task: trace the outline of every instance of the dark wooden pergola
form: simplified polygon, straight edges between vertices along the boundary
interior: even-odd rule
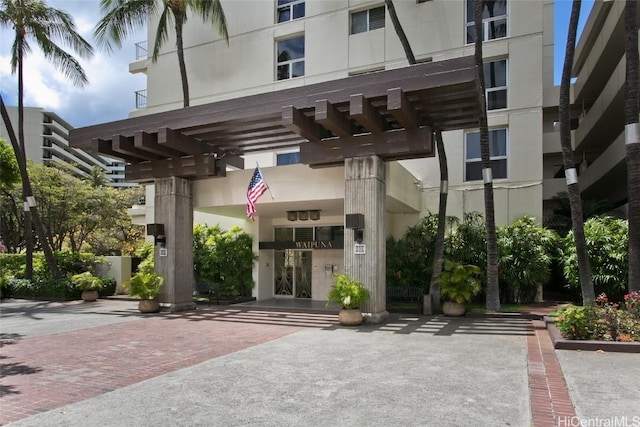
[[[472,56],[359,75],[326,82],[169,111],[71,130],[69,139],[71,146],[126,161],[125,180],[142,182],[172,176],[194,179],[225,175],[227,165],[243,169],[245,154],[299,147],[301,162],[312,167],[322,167],[343,164],[345,158],[375,155],[386,161],[433,156],[432,130],[443,131],[477,127],[480,111],[475,80],[475,64]]]

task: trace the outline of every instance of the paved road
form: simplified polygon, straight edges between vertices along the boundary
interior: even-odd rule
[[[527,341],[533,338],[530,322],[523,319],[452,319],[433,317],[394,316],[387,324],[347,328],[337,326],[335,314],[287,312],[228,307],[177,314],[138,315],[135,302],[101,300],[96,304],[74,303],[55,304],[19,301],[1,303],[0,336],[3,340],[0,382],[0,424],[19,426],[328,426],[340,425],[401,426],[530,426],[532,418],[530,385],[531,365]],[[608,401],[616,401],[610,412],[593,412],[593,401],[607,399],[597,394],[598,386],[581,376],[581,369],[566,369],[567,381],[578,416],[627,414],[632,417],[638,402],[639,380],[625,387],[623,395],[613,390]],[[611,353],[578,359],[591,371],[605,359],[613,367],[638,359],[636,355]],[[575,364],[576,352],[559,352],[562,366]],[[616,389],[621,370],[605,371],[612,389]]]

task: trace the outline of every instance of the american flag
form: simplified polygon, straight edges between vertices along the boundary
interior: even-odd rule
[[[247,216],[254,222],[253,214],[257,211],[256,210],[255,204],[261,195],[265,193],[267,189],[267,186],[258,167],[256,167],[253,174],[247,190]]]

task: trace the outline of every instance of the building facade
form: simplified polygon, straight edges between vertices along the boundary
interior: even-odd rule
[[[192,106],[214,103],[251,95],[284,90],[378,71],[399,69],[408,65],[404,52],[382,1],[361,0],[251,0],[223,3],[229,31],[229,44],[217,37],[215,30],[192,17],[184,30],[184,45]],[[230,170],[225,178],[200,179],[193,182],[193,206],[196,222],[239,223],[254,234],[254,249],[259,255],[254,271],[256,298],[287,297],[324,300],[334,273],[341,272],[353,249],[349,238],[345,239],[345,167],[313,169],[301,164],[297,145],[276,150],[252,152],[244,155],[245,170]],[[501,226],[527,214],[543,222],[543,117],[545,88],[553,88],[553,0],[494,2],[485,7],[483,24],[485,69],[497,223]],[[418,63],[441,61],[473,55],[475,33],[470,0],[410,0],[393,2]],[[384,218],[372,226],[379,234],[399,236],[428,212],[437,212],[440,184],[438,160],[434,157],[385,162]],[[443,133],[449,168],[449,198],[447,214],[461,218],[466,212],[484,211],[482,174],[480,164],[478,128],[472,127]],[[134,118],[182,108],[182,93],[174,43],[165,43],[155,64],[149,56],[130,63],[130,72],[147,74],[146,103],[130,115]],[[259,199],[255,223],[247,221],[245,213],[247,185],[258,163],[271,190]],[[147,206],[131,210],[135,222],[154,224],[153,187],[148,188]],[[158,23],[151,20],[148,25],[149,47]]]
[[[104,175],[106,185],[117,187],[125,187],[135,185],[135,183],[126,183],[124,179],[125,171],[125,165],[123,161],[116,160],[75,148],[69,147],[69,132],[73,127],[55,113],[34,107],[24,107],[24,133],[27,159],[37,163],[48,165],[63,165],[75,175],[81,178],[90,178],[92,174],[92,169],[97,167]],[[17,129],[18,117],[18,107],[6,107],[15,130]],[[9,137],[3,120],[0,126],[0,137],[9,142]]]

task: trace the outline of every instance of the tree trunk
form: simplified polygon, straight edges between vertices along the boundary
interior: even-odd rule
[[[187,74],[185,62],[184,58],[183,43],[183,31],[184,17],[178,12],[174,13],[175,19],[176,40],[176,44],[179,66],[181,78],[183,93],[183,106],[188,108],[189,104],[189,90]]]
[[[478,0],[474,1],[475,45],[476,83],[481,110],[479,119],[482,171],[484,186],[484,195],[486,230],[487,256],[487,274],[486,309],[494,311],[500,309],[500,297],[498,275],[498,256],[495,220],[495,213],[489,143],[485,89],[482,44],[482,19],[483,1]]]
[[[28,197],[33,197],[31,186],[29,179],[24,152],[21,152],[19,144],[17,140],[6,108],[2,97],[0,94],[0,112],[4,121],[10,141],[13,147],[16,157],[22,180],[23,192]],[[51,273],[54,278],[61,278],[62,275],[57,265],[50,246],[44,231],[44,228],[40,219],[35,203],[31,203],[34,206],[30,206],[29,212],[33,218],[38,234],[40,237],[42,246],[46,261]]]
[[[22,184],[22,192],[24,233],[25,247],[26,252],[25,261],[25,271],[24,278],[30,280],[33,278],[33,255],[34,247],[31,215],[28,203],[32,194],[27,187],[27,182],[23,175]],[[19,39],[17,48],[18,54],[18,141],[20,150],[15,152],[19,165],[21,160],[26,165],[26,145],[24,137],[24,116],[23,95],[24,91],[23,68],[23,52],[24,46],[21,38]]]
[[[625,106],[625,130],[627,173],[628,210],[628,255],[629,265],[628,288],[629,292],[640,291],[640,131],[639,127],[638,64],[639,60],[638,47],[638,37],[637,0],[627,0],[625,8],[625,43],[626,57]]]
[[[583,305],[591,305],[595,303],[595,294],[585,239],[581,196],[580,193],[571,142],[570,115],[570,83],[575,47],[576,36],[581,0],[573,0],[568,32],[564,65],[561,79],[559,105],[560,136],[565,174],[571,212],[573,236],[576,249],[583,302]]]
[[[441,310],[440,291],[440,286],[439,282],[442,271],[443,261],[445,229],[446,225],[446,211],[448,195],[448,168],[446,155],[441,130],[435,131],[436,148],[439,162],[441,183],[440,188],[438,218],[438,224],[436,236],[433,267],[429,293],[430,293],[433,312],[438,314]]]
[[[385,0],[388,12],[396,33],[398,36],[404,50],[406,57],[410,65],[416,64],[416,60],[411,48],[407,37],[399,20],[392,0]]]
[[[444,246],[444,238],[446,222],[446,211],[448,192],[448,172],[445,148],[443,143],[441,131],[434,128],[439,162],[441,179],[439,205],[438,220],[438,225],[434,253],[434,258],[429,292],[431,296],[432,308],[434,312],[440,312],[440,290],[439,281],[442,270]],[[399,20],[392,0],[384,0],[392,23],[405,52],[405,54],[410,65],[416,64],[416,60],[407,37]]]

